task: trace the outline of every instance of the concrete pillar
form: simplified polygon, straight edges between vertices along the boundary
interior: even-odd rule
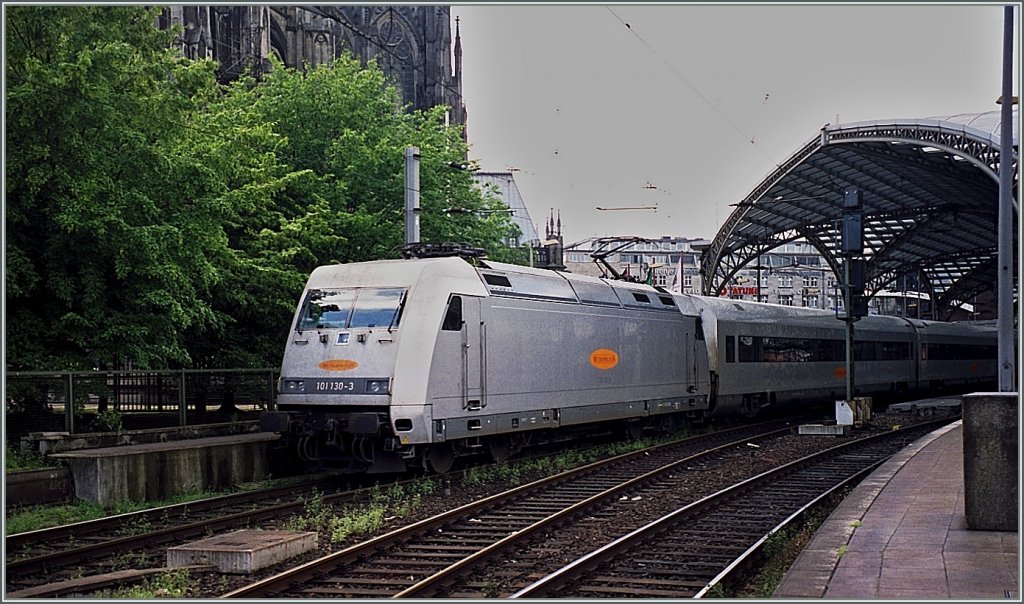
[[[1018,430],[1019,394],[1011,392],[967,394],[963,398],[963,432],[965,511],[968,528],[982,530],[1017,531],[1019,510],[1018,473],[1018,455],[1019,447]]]

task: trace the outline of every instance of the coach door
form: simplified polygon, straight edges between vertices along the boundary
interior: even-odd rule
[[[689,358],[685,360],[686,372],[686,389],[687,393],[696,393],[699,389],[699,381],[706,375],[706,371],[702,371],[700,365],[700,347],[704,345],[704,335],[701,317],[697,317],[694,322],[694,334],[684,334],[691,345],[686,347]]]

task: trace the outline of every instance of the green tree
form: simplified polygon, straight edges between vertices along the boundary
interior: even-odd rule
[[[291,189],[278,199],[289,224],[264,242],[279,249],[308,249],[306,272],[316,265],[396,257],[404,239],[404,149],[412,145],[420,149],[421,237],[423,241],[468,243],[485,249],[494,257],[502,255],[515,228],[507,213],[492,212],[503,207],[494,195],[486,196],[475,186],[469,173],[450,166],[463,162],[468,150],[457,128],[444,125],[444,107],[407,113],[398,106],[398,94],[372,62],[366,69],[350,56],[341,56],[333,64],[302,72],[275,66],[256,92],[255,107],[290,143],[281,156],[295,169],[311,170],[317,175],[306,189]],[[455,218],[443,210],[454,207],[472,210]]]
[[[514,258],[504,245],[514,227],[496,199],[474,187],[469,173],[449,167],[467,155],[458,130],[444,125],[442,107],[425,112],[404,112],[381,72],[343,56],[332,66],[301,73],[278,66],[260,82],[246,78],[224,88],[217,84],[213,62],[184,60],[171,46],[172,34],[153,28],[156,10],[139,7],[13,6],[7,9],[7,92],[6,304],[8,369],[87,368],[129,361],[142,368],[263,366],[276,364],[301,289],[308,273],[318,265],[395,257],[403,240],[403,149],[410,144],[421,148],[422,240],[463,242],[487,249],[496,260]],[[448,216],[444,208],[467,208],[470,213]]]
[[[206,108],[204,129],[225,129],[233,123],[264,124],[280,142],[273,155],[292,170],[286,186],[273,190],[273,203],[233,204],[241,209],[224,226],[233,253],[230,266],[213,291],[213,304],[226,318],[214,327],[215,337],[198,332],[190,345],[194,357],[229,361],[233,367],[276,364],[307,274],[319,265],[397,257],[404,238],[404,147],[419,146],[421,155],[422,240],[463,242],[489,250],[492,257],[507,259],[505,240],[515,229],[506,212],[447,215],[442,210],[453,207],[492,211],[503,206],[493,195],[485,199],[467,171],[454,169],[448,164],[462,161],[467,150],[458,130],[444,125],[444,108],[407,114],[398,104],[397,95],[374,64],[364,69],[351,57],[340,57],[334,64],[305,72],[285,68],[278,63],[259,83],[247,78],[232,83],[221,98]]]
[[[214,63],[184,61],[171,47],[171,34],[153,28],[155,12],[139,7],[20,6],[7,10],[7,275],[8,360],[10,369],[85,368],[128,359],[140,367],[185,366],[193,361],[185,341],[189,333],[206,333],[224,326],[226,316],[211,305],[211,292],[223,279],[223,270],[235,259],[222,225],[249,205],[266,204],[287,179],[272,154],[279,138],[262,124],[235,123],[212,136],[204,109],[218,97]]]

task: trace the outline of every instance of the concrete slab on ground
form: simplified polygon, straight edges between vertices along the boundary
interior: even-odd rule
[[[167,566],[173,568],[201,564],[215,565],[222,573],[250,573],[317,548],[317,533],[275,530],[254,530],[246,529],[212,537],[191,543],[168,548],[167,553]]]

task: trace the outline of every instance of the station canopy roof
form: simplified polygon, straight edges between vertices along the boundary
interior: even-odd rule
[[[759,255],[790,241],[804,239],[820,252],[836,276],[843,275],[839,245],[844,192],[853,188],[862,191],[864,257],[866,261],[867,294],[873,295],[907,275],[916,276],[941,312],[996,287],[997,215],[999,195],[1000,111],[919,119],[875,121],[823,126],[819,133],[782,163],[737,205],[701,258],[703,294],[714,295],[740,270],[758,259]],[[1013,233],[1017,234],[1018,164],[1018,110],[1013,107]]]

